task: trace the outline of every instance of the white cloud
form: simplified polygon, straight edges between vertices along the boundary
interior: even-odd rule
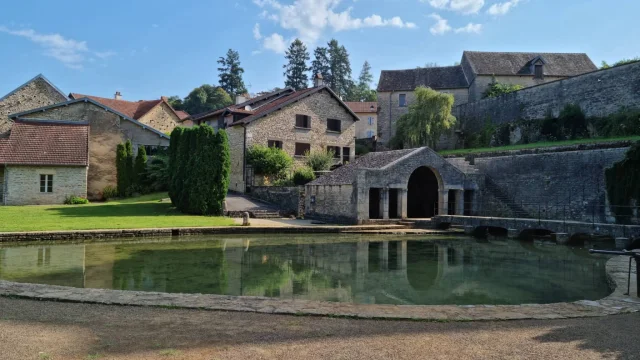
[[[457,28],[453,31],[456,33],[474,33],[478,34],[481,33],[483,26],[482,24],[476,24],[470,23],[465,26],[460,28]]]
[[[260,15],[261,18],[269,19],[278,23],[281,28],[294,31],[296,36],[309,45],[313,44],[320,39],[325,31],[330,30],[337,32],[364,28],[379,27],[414,28],[418,27],[415,23],[403,21],[400,17],[384,18],[376,14],[363,18],[352,17],[350,7],[342,11],[335,10],[342,0],[295,0],[290,4],[282,4],[275,0],[253,0],[254,4],[264,9]]]
[[[253,31],[253,35],[256,40],[258,40],[262,39],[262,35],[260,31],[260,26],[257,22],[254,26]]]
[[[437,21],[436,22],[430,29],[430,32],[434,35],[442,35],[452,30],[451,26],[449,25],[447,20],[443,18],[439,15],[434,13],[428,16]]]
[[[80,41],[72,39],[68,39],[59,34],[41,34],[32,29],[26,29],[14,30],[0,25],[0,32],[25,38],[35,43],[45,49],[44,54],[61,62],[66,66],[73,69],[82,69],[84,61],[88,61],[87,54],[92,54],[99,58],[105,59],[116,54],[112,51],[98,52],[91,52],[88,47],[86,41]]]
[[[448,10],[465,14],[471,14],[476,13],[485,5],[485,0],[420,0],[423,2],[428,2],[431,6],[435,8],[444,10]]]
[[[265,37],[263,41],[263,47],[274,52],[284,54],[288,46],[287,42],[285,41],[283,36],[277,33],[274,33],[269,36]]]
[[[507,14],[511,9],[517,6],[520,2],[520,0],[512,0],[502,3],[498,3],[494,4],[488,9],[487,13],[491,15],[498,16]]]

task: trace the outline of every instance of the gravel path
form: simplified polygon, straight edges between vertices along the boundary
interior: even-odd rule
[[[328,359],[601,359],[640,359],[639,314],[568,320],[433,323],[420,322],[358,320],[318,317],[302,317],[244,313],[62,303],[4,298],[0,297],[0,359],[66,359]]]

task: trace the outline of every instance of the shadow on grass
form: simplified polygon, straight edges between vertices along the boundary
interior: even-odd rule
[[[129,203],[109,204],[85,206],[81,206],[59,207],[47,209],[47,211],[52,211],[63,217],[123,217],[146,216],[184,216],[186,215],[178,211],[169,203],[161,203]]]

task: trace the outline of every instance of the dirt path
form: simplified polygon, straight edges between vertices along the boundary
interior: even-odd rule
[[[0,298],[0,359],[51,359],[317,359],[582,359],[598,359],[603,358],[626,359],[640,358],[640,314],[587,319],[532,321],[440,323],[356,320],[331,318],[284,316],[260,314],[75,304]]]

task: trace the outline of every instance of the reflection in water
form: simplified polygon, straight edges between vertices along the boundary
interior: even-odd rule
[[[305,236],[304,239],[252,238],[231,237],[221,240],[206,240],[190,237],[188,241],[167,239],[130,243],[0,247],[0,279],[22,282],[41,283],[79,287],[168,292],[243,295],[364,303],[413,304],[499,304],[544,303],[602,298],[609,293],[604,268],[606,258],[590,256],[585,250],[556,246],[540,246],[512,241],[494,241],[479,243],[471,239],[414,240],[386,241],[391,239],[380,237],[368,242],[361,237],[339,237]]]

